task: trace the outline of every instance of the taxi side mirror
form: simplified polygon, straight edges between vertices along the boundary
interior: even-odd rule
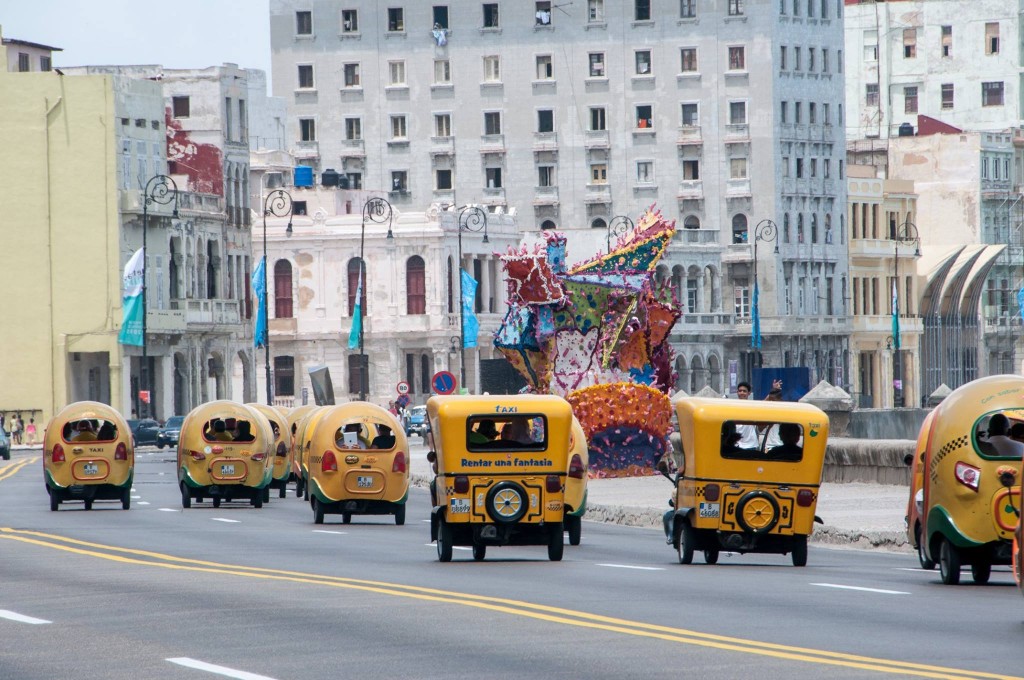
[[[436,452],[432,450],[430,450],[426,455],[426,457],[427,461],[431,463],[435,463],[437,458]]]
[[[909,453],[904,456],[904,464],[909,467],[913,465],[914,459],[914,453]]]

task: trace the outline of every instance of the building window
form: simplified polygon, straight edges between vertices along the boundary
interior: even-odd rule
[[[736,71],[740,71],[745,70],[745,54],[743,46],[734,46],[728,48],[728,54],[729,70]]]
[[[437,5],[433,7],[433,22],[434,28],[438,28],[446,30],[450,28],[449,21],[449,8],[445,5]]]
[[[681,73],[692,73],[698,71],[697,58],[697,48],[682,48],[680,52],[681,58]]]
[[[362,190],[362,172],[350,172],[345,175],[347,176],[349,183],[349,188],[355,190]]]
[[[274,356],[274,393],[283,396],[294,396],[295,392],[294,371],[294,357],[290,356]]]
[[[426,313],[425,265],[424,261],[419,255],[414,255],[407,260],[406,271],[407,303],[407,315],[421,315]]]
[[[298,66],[298,88],[314,88],[313,65],[302,64]]]
[[[635,9],[634,16],[636,21],[647,21],[651,20],[651,4],[650,0],[635,0]]]
[[[404,25],[404,8],[390,8],[387,10],[388,22],[388,32],[402,32],[405,30]]]
[[[394,140],[403,140],[407,139],[407,124],[405,115],[394,115],[390,117],[391,125],[391,138]]]
[[[40,67],[40,71],[44,72],[48,72],[52,70],[52,61],[50,56],[46,55],[41,55],[39,59]]]
[[[734,158],[730,160],[730,179],[748,179],[748,162],[746,158]]]
[[[502,181],[502,169],[499,167],[490,167],[485,169],[485,175],[486,187],[492,189],[500,188],[503,186]]]
[[[348,316],[353,317],[355,313],[355,306],[357,291],[360,285],[361,266],[361,260],[357,257],[349,260],[347,267],[348,299]],[[368,282],[363,279],[360,300],[361,313],[365,316],[368,312],[366,291]]]
[[[943,25],[941,28],[941,56],[947,58],[952,56],[952,25]]]
[[[793,48],[794,56],[794,71],[798,72],[802,70],[802,51],[800,46],[796,46]]]
[[[982,106],[1002,106],[1004,102],[1004,84],[1001,80],[997,82],[982,82]]]
[[[746,108],[746,101],[734,101],[729,103],[729,124],[736,125],[744,125],[747,123]]]
[[[445,59],[434,60],[434,84],[451,84],[451,77],[450,60]]]
[[[369,391],[368,370],[369,356],[364,354],[353,353],[348,355],[348,362],[349,379],[348,381],[349,393],[354,394],[364,394]]]
[[[803,178],[804,174],[803,165],[803,158],[795,158],[795,175],[797,179]]]
[[[588,0],[588,19],[589,23],[604,22],[604,0]]]
[[[879,85],[876,83],[872,84],[870,83],[866,85],[866,97],[865,102],[866,106],[879,107]]]
[[[904,89],[904,108],[906,114],[916,114],[918,111],[918,88],[915,86],[906,86]]]
[[[486,135],[496,135],[501,134],[501,112],[484,112],[485,132]]]
[[[945,110],[954,108],[954,85],[951,83],[945,83],[941,85],[941,108]]]
[[[916,28],[908,28],[903,30],[903,54],[904,58],[916,58]]]
[[[700,180],[699,164],[699,160],[683,160],[683,180]]]
[[[448,169],[438,169],[435,173],[435,186],[436,190],[441,191],[451,190],[453,186],[452,179],[452,170]]]
[[[300,126],[300,140],[304,142],[309,142],[316,141],[316,129],[315,120],[307,118],[299,120]]]
[[[440,137],[451,137],[451,115],[446,113],[447,114],[435,114],[434,119],[435,136]]]
[[[654,169],[654,161],[638,161],[636,164],[637,175],[636,176],[636,180],[638,184],[653,184],[655,180]]]
[[[734,289],[734,313],[737,318],[749,318],[750,314],[750,310],[749,289],[747,280],[737,280]]]
[[[748,224],[746,216],[742,214],[736,214],[732,219],[732,225],[733,243],[741,244],[748,242]]]
[[[744,14],[743,7],[743,0],[728,0],[728,16],[740,16]]]
[[[351,141],[360,140],[362,139],[361,132],[361,118],[346,118],[345,121],[346,139]]]
[[[538,110],[538,122],[537,133],[548,133],[553,132],[553,111],[549,109],[544,109],[542,110]]]
[[[591,184],[607,184],[607,164],[600,163],[598,164],[592,164],[590,168],[591,173]]]
[[[190,96],[172,96],[172,114],[174,118],[188,118],[190,115]]]
[[[553,79],[553,66],[552,57],[549,55],[538,55],[536,58],[536,80],[548,80]]]
[[[556,185],[555,176],[555,166],[538,166],[538,187],[552,187]]]
[[[483,57],[484,77],[484,82],[500,82],[500,57],[496,55],[492,55]]]
[[[347,10],[342,10],[341,14],[342,24],[342,33],[356,33],[359,31],[358,16],[358,10],[352,9]]]
[[[355,88],[360,86],[360,73],[359,64],[355,63],[344,64],[343,70],[344,74],[344,86],[347,88]]]
[[[404,194],[408,192],[408,172],[403,170],[391,172],[391,191]]]
[[[812,74],[815,70],[815,66],[816,50],[812,47],[808,47],[808,64],[807,71]]]
[[[497,28],[500,26],[499,21],[499,9],[497,3],[485,3],[483,6],[483,28]]]
[[[780,101],[780,124],[788,124],[788,114],[789,102],[782,100],[784,101]]]
[[[798,125],[802,123],[802,115],[803,103],[797,100],[794,104],[794,122]]]
[[[542,26],[550,25],[552,20],[552,3],[548,0],[539,0],[535,2],[535,25]]]
[[[296,35],[312,35],[312,15],[311,11],[296,11]]]
[[[605,77],[605,54],[600,52],[589,53],[589,73],[590,77],[596,77],[601,78]]]
[[[389,61],[389,85],[394,86],[401,86],[406,84],[406,66],[405,61]]]
[[[699,109],[697,103],[683,103],[681,106],[681,125],[684,127],[695,127],[699,125]]]
[[[591,224],[591,228],[596,229],[600,229],[604,230],[607,229],[607,222],[602,218],[598,217],[593,220]]]
[[[986,55],[994,55],[999,53],[999,43],[1000,39],[999,32],[999,22],[990,22],[985,24],[985,51]]]
[[[808,102],[808,122],[812,125],[816,124],[816,104],[813,102]]]
[[[829,50],[826,48],[822,48],[822,60],[821,73],[829,73]]]
[[[607,129],[606,124],[606,109],[603,107],[592,107],[590,110],[590,130],[595,131],[602,131]]]
[[[779,69],[783,71],[787,70],[787,46],[782,45],[780,48]]]
[[[696,18],[697,14],[696,10],[697,0],[680,0],[680,18],[687,19]]]
[[[651,50],[642,50],[635,52],[635,73],[638,75],[650,75],[652,70],[651,54]]]
[[[652,105],[638,105],[635,110],[636,112],[636,128],[644,129],[649,128],[653,128],[653,122]]]
[[[292,318],[293,312],[292,269],[290,262],[283,259],[277,261],[274,266],[274,284],[275,318]]]

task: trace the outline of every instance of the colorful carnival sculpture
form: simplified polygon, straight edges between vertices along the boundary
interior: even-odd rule
[[[653,208],[643,215],[632,232],[620,238],[608,255],[601,254],[567,270],[565,263],[565,236],[557,231],[545,232],[546,246],[509,252],[502,259],[509,290],[509,308],[494,343],[525,379],[531,392],[561,395],[569,401],[586,434],[590,450],[591,474],[601,476],[649,474],[658,458],[666,452],[671,425],[671,407],[668,392],[673,380],[671,347],[665,340],[680,313],[669,288],[655,283],[654,272],[676,229]]]

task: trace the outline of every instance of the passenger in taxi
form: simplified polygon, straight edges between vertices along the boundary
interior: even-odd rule
[[[485,445],[495,440],[499,434],[494,421],[490,419],[483,419],[478,424],[475,430],[471,431],[469,435],[469,443],[476,445]]]
[[[336,441],[337,448],[360,449],[367,449],[366,443],[360,436],[362,427],[359,423],[348,423],[341,429],[340,436]]]
[[[75,429],[75,431],[70,439],[73,442],[93,442],[97,441],[97,437],[93,429],[92,423],[88,420],[84,419],[77,422]]]
[[[732,421],[726,421],[723,425],[721,439],[721,453],[725,455],[738,453],[742,451],[749,451],[740,445],[742,435],[738,433],[736,423]]]
[[[396,439],[390,427],[383,425],[377,425],[378,433],[369,446],[370,449],[388,450],[395,447]]]
[[[778,427],[779,436],[782,443],[767,450],[767,454],[772,458],[782,460],[789,460],[796,461],[801,459],[803,450],[799,443],[801,436],[801,430],[800,426],[794,423],[780,423]]]
[[[235,435],[232,441],[239,442],[253,442],[255,439],[251,432],[251,426],[249,421],[241,420],[237,422]]]
[[[530,444],[532,441],[530,434],[528,421],[524,418],[515,418],[509,422],[502,428],[500,436],[501,441],[513,444]]]
[[[232,441],[233,437],[231,433],[227,431],[225,420],[217,419],[213,421],[212,431],[207,432],[207,439],[214,441]]]
[[[1009,419],[1003,413],[997,413],[990,417],[988,428],[988,441],[994,450],[995,455],[1011,457],[1021,457],[1024,452],[1024,442],[1017,441],[1008,436],[1009,430]]]

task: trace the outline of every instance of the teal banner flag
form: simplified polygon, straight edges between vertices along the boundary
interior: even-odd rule
[[[140,248],[131,257],[125,267],[123,277],[123,318],[122,325],[119,335],[119,342],[124,345],[143,346],[143,302],[144,250]]]
[[[362,301],[363,279],[363,263],[360,261],[360,268],[352,323],[348,341],[348,349],[354,350],[359,348],[359,343],[362,327]]]
[[[254,334],[254,348],[261,348],[267,344],[268,322],[267,323],[268,313],[266,301],[265,274],[265,259],[261,258],[252,274],[251,285],[257,305],[257,311]]]
[[[479,323],[474,311],[474,305],[478,283],[467,271],[461,270],[462,305],[463,315],[463,336],[464,340],[463,347],[468,348],[477,347],[477,338],[479,331]]]

